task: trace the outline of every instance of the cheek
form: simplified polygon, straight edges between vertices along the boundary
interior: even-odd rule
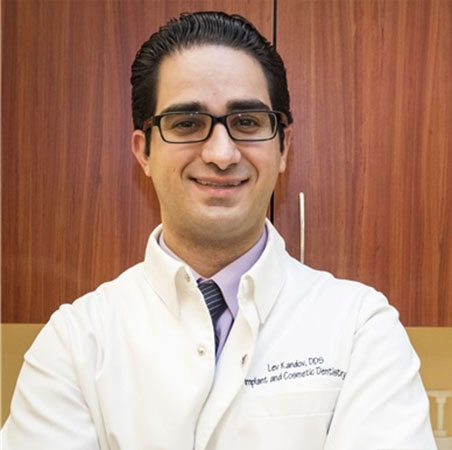
[[[278,174],[285,170],[285,162],[278,149],[270,148],[267,153],[267,157],[264,162],[263,160],[261,165],[263,173],[264,171],[266,175],[269,179],[268,182],[278,176]]]
[[[186,167],[190,164],[190,160],[186,158],[183,152],[179,153],[175,152],[173,148],[160,148],[152,154],[152,152],[151,153],[150,163],[151,177],[162,186],[176,185],[184,176]]]

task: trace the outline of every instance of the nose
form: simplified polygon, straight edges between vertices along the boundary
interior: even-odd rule
[[[238,163],[241,158],[241,153],[236,144],[230,137],[224,125],[217,122],[213,129],[210,137],[203,145],[201,156],[203,161],[207,164],[212,163],[222,170],[226,170],[230,166]]]

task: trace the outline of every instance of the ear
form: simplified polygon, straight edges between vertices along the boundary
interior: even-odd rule
[[[132,151],[138,162],[143,169],[145,175],[149,177],[151,176],[150,171],[150,157],[146,153],[146,138],[145,133],[141,130],[135,130],[132,135],[131,141],[131,145]]]
[[[288,125],[288,126],[284,128],[284,134],[283,149],[281,155],[279,171],[279,173],[283,173],[284,172],[286,168],[288,152],[292,142],[293,133],[293,129],[292,125]]]

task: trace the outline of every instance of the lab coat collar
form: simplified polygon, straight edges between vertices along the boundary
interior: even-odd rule
[[[270,312],[284,284],[286,276],[283,270],[283,256],[285,253],[285,242],[271,222],[267,218],[266,223],[268,233],[266,246],[260,258],[248,272],[243,275],[241,281],[239,289],[239,306],[243,297],[250,295],[256,307],[260,322],[264,323]]]
[[[268,233],[266,246],[261,256],[251,269],[241,276],[238,294],[239,306],[247,301],[252,301],[255,305],[260,322],[264,323],[274,304],[283,286],[285,279],[285,275],[282,268],[282,257],[285,252],[285,244],[283,239],[268,219],[266,223]],[[150,235],[146,249],[144,265],[145,277],[153,289],[161,299],[175,315],[179,314],[179,299],[186,287],[197,287],[196,282],[188,265],[169,256],[158,244],[158,240],[163,225],[159,225]]]
[[[159,246],[158,241],[159,236],[162,231],[162,226],[161,224],[154,229],[149,238],[146,249],[144,265],[145,276],[150,285],[160,298],[175,315],[179,316],[179,303],[178,299],[183,290],[190,285],[196,286],[196,282],[194,279],[189,267],[184,263],[173,258],[169,255]]]

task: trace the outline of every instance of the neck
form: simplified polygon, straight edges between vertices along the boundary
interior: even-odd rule
[[[204,237],[196,239],[192,237],[188,239],[187,235],[181,236],[168,230],[163,227],[164,239],[166,246],[204,278],[210,278],[222,269],[250,250],[257,243],[263,232],[263,227],[259,230],[239,240],[230,241],[232,240],[220,239],[209,240]]]

